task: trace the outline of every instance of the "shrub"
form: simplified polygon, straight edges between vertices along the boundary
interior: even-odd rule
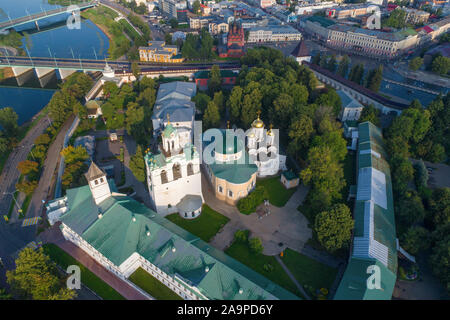
[[[257,206],[261,204],[265,199],[268,199],[268,195],[266,189],[262,186],[256,186],[254,190],[246,197],[239,200],[237,204],[237,207],[240,212],[244,214],[250,214],[254,212],[255,212]]]
[[[246,243],[248,240],[248,235],[249,231],[247,230],[237,230],[234,235],[234,240],[237,242],[241,242]]]
[[[256,254],[260,254],[262,253],[264,248],[262,244],[262,241],[258,238],[253,238],[249,240],[249,246],[251,251]]]

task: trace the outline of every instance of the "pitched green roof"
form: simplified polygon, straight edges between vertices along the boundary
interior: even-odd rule
[[[195,73],[194,78],[197,79],[209,79],[210,77],[210,71],[199,71]],[[220,74],[221,78],[228,77],[237,77],[238,75],[238,74],[230,70],[220,70]]]
[[[174,131],[175,133],[175,128],[169,123],[165,128],[163,132],[164,137],[168,138]]]
[[[389,165],[386,158],[387,154],[385,150],[381,130],[368,121],[358,125],[359,136],[358,149],[358,188],[353,214],[355,223],[351,256],[346,270],[336,293],[334,299],[391,299],[395,284],[397,269],[397,253],[396,232],[392,188]],[[366,272],[369,265],[376,265],[380,267],[381,275],[381,289],[368,289],[366,282],[370,275]],[[364,175],[371,179],[359,179]]]
[[[98,219],[97,208],[87,201],[91,194],[89,188],[86,186],[68,190],[69,211],[63,215],[61,219],[63,223],[78,233],[91,245],[115,265],[119,266],[132,254],[136,252],[169,275],[180,281],[196,287],[202,294],[210,299],[230,300],[235,299],[297,299],[299,298],[219,250],[215,249],[205,242],[152,211],[144,205],[127,196],[112,196],[103,201],[99,206],[103,216]],[[87,216],[89,222],[84,221]]]

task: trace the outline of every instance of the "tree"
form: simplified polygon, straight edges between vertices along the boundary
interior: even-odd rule
[[[208,105],[208,104],[211,100],[211,99],[207,94],[200,92],[197,95],[192,98],[192,101],[194,101],[196,106],[196,110],[197,110],[202,113],[204,113]]]
[[[376,126],[380,126],[380,120],[379,118],[380,110],[376,109],[373,105],[374,104],[370,104],[369,106],[363,108],[360,117],[358,121],[360,123],[364,122],[369,121]]]
[[[200,2],[199,0],[195,0],[192,6],[192,12],[197,15],[200,13],[201,5],[200,7]]]
[[[433,190],[431,197],[428,202],[427,220],[433,229],[436,229],[446,224],[450,223],[450,188],[438,188]]]
[[[0,124],[3,128],[5,135],[9,138],[16,137],[18,132],[18,123],[17,125],[18,116],[16,112],[10,107],[6,107],[1,109],[0,110]]]
[[[0,300],[11,300],[12,298],[12,296],[8,293],[7,292],[5,289],[1,288],[0,289]]]
[[[416,186],[418,189],[422,187],[427,187],[428,177],[428,172],[424,163],[422,160],[420,160],[414,165],[415,171],[415,180]]]
[[[139,66],[137,62],[133,62],[131,66],[132,72],[135,78],[138,79],[139,79],[140,73],[141,71]]]
[[[6,153],[9,148],[9,143],[7,138],[4,138],[1,134],[0,136],[0,153]]]
[[[312,192],[317,192],[317,191],[330,194],[332,199],[340,199],[341,197],[340,191],[346,184],[344,178],[342,165],[337,162],[334,157],[330,146],[320,145],[311,148],[308,153],[307,164],[308,162],[308,167],[300,172],[300,176],[305,185],[311,185],[313,189]]]
[[[44,134],[46,133],[40,135],[35,139],[34,144],[37,145],[46,145],[46,146],[50,144],[51,140],[51,139],[48,134]]]
[[[37,187],[38,184],[37,181],[29,181],[25,180],[21,182],[20,182],[15,185],[16,189],[20,192],[22,192],[27,195],[31,195]]]
[[[418,70],[421,67],[423,63],[423,58],[419,57],[416,57],[412,59],[411,60],[409,63],[409,68],[414,71]]]
[[[178,26],[178,20],[175,18],[171,18],[169,21],[169,23],[172,29],[176,29]]]
[[[334,53],[329,60],[327,64],[327,69],[332,72],[335,72],[337,67],[336,55],[335,57]]]
[[[411,191],[407,191],[399,200],[396,204],[396,217],[398,221],[398,226],[405,228],[412,226],[419,223],[422,223],[425,217],[425,210],[420,197],[415,192]]]
[[[237,230],[234,235],[234,239],[236,242],[247,243],[248,239],[248,235],[249,231],[247,230]]]
[[[404,193],[407,188],[408,183],[413,179],[414,171],[411,163],[408,159],[397,155],[391,156],[390,166],[391,164],[391,171],[393,186],[393,190],[396,195],[400,195]]]
[[[32,172],[38,172],[39,170],[39,163],[35,162],[36,161],[25,160],[18,163],[17,168],[21,174],[26,175],[30,174]]]
[[[441,75],[446,75],[449,73],[450,69],[450,58],[449,58],[442,56],[436,56],[438,57],[434,58],[431,64],[431,69],[432,71]]]
[[[137,103],[131,102],[128,106],[126,113],[126,128],[128,133],[140,144],[146,143],[146,128],[144,124],[145,117],[144,112],[144,108],[138,105]]]
[[[226,104],[230,112],[232,121],[234,122],[238,122],[239,121],[242,107],[243,91],[243,89],[239,86],[234,86],[232,90],[230,95],[227,100]]]
[[[450,223],[445,224],[447,225],[440,226],[437,230],[433,232],[432,236],[434,244],[430,258],[430,264],[432,267],[433,272],[441,281],[447,289],[447,291],[450,291],[450,227]]]
[[[337,130],[328,132],[320,136],[318,135],[314,137],[311,146],[328,146],[331,150],[335,161],[340,162],[344,160],[347,154],[347,141],[343,137],[342,130]]]
[[[203,123],[205,128],[211,128],[218,127],[220,124],[220,115],[218,106],[212,101],[210,101],[204,114],[203,119]]]
[[[217,91],[219,92],[215,92],[213,98],[213,102],[217,105],[219,109],[219,113],[222,115],[226,114],[225,113],[225,109],[224,96],[222,91]]]
[[[218,65],[213,65],[213,67],[211,69],[209,76],[208,89],[211,96],[216,92],[220,90],[222,81],[221,78],[220,70]]]
[[[144,158],[144,153],[143,155],[142,149],[140,145],[138,145],[136,151],[135,155],[131,156],[129,165],[132,172],[138,181],[143,182],[145,182],[146,178],[146,170]]]
[[[428,249],[430,245],[430,234],[428,230],[420,226],[414,226],[409,228],[401,237],[400,242],[402,247],[409,253],[413,255],[417,255],[419,253]]]
[[[44,254],[43,249],[34,250],[30,248],[26,248],[19,252],[19,256],[15,262],[16,268],[6,272],[7,281],[14,292],[27,299],[40,300],[66,300],[73,299],[76,295],[75,291],[66,288],[64,279],[58,277],[58,271],[48,256]]]
[[[349,80],[354,82],[358,84],[361,84],[363,78],[364,72],[364,66],[361,64],[356,64],[358,65],[354,65],[351,70],[348,78]]]
[[[393,10],[390,14],[388,18],[385,22],[386,26],[387,26],[399,29],[406,27],[406,12],[399,8],[394,10]]]
[[[256,254],[260,254],[263,252],[264,248],[260,239],[255,237],[249,240],[249,246],[251,251]]]
[[[74,163],[79,161],[83,162],[89,158],[89,156],[85,148],[81,145],[76,147],[70,145],[61,151],[61,155],[65,157],[65,163],[69,164]]]
[[[314,229],[317,235],[318,240],[325,249],[331,252],[335,252],[342,248],[347,248],[351,239],[351,235],[354,225],[350,210],[345,204],[338,204],[328,211],[324,211],[318,214],[315,219]]]
[[[366,84],[367,88],[377,93],[379,89],[382,81],[382,77],[383,69],[382,64],[375,69],[371,70],[368,75],[367,78]]]
[[[339,63],[337,71],[338,74],[343,77],[346,77],[348,70],[350,62],[348,55],[344,55],[340,62]]]
[[[314,131],[312,120],[311,118],[305,115],[301,115],[301,116],[292,122],[289,130],[288,135],[291,140],[288,147],[291,152],[295,154],[304,148],[308,146],[309,142]]]

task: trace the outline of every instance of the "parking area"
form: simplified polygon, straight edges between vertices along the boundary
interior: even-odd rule
[[[124,144],[119,140],[112,142],[106,137],[96,138],[95,157],[96,161],[98,165],[108,173],[108,177],[113,177],[117,187],[118,186],[123,185],[125,181],[123,172]]]
[[[426,161],[423,162],[427,168],[429,176],[428,185],[429,187],[434,188],[450,187],[450,166],[440,163],[433,163]],[[417,160],[411,159],[411,160],[414,165]]]

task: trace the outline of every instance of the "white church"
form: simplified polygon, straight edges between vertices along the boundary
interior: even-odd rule
[[[278,146],[279,146],[278,140],[279,142],[278,130],[273,130],[271,125],[268,131],[264,127],[264,122],[261,120],[258,111],[258,118],[254,120],[250,129],[247,135],[247,152],[258,168],[257,176],[260,177],[275,175],[281,170],[287,170],[286,165],[286,156],[279,154]]]
[[[178,212],[180,216],[186,219],[193,219],[200,215],[203,202],[201,186],[200,157],[196,149],[184,134],[180,136],[180,132],[185,133],[183,128],[175,128],[169,119],[161,135],[162,142],[159,146],[159,153],[153,153],[150,152],[145,155],[145,160],[148,180],[147,180],[150,197],[155,208],[158,213],[163,215]]]

